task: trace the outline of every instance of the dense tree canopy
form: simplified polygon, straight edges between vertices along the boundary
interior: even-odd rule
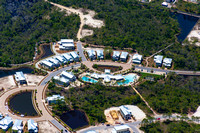
[[[146,133],[191,133],[198,132],[200,127],[200,125],[191,123],[188,123],[184,121],[173,121],[167,120],[163,122],[159,122],[147,124],[143,125],[140,129],[144,131]]]
[[[41,41],[47,41],[52,40],[54,41],[64,37],[67,38],[76,38],[76,34],[79,28],[80,20],[77,15],[65,16],[65,13],[60,11],[52,6],[48,3],[41,0],[31,0],[33,1],[25,0],[12,1],[8,0],[1,0],[0,3],[0,37],[1,35],[0,44],[0,66],[6,66],[11,63],[16,64],[31,61],[33,58],[35,47],[36,42]]]
[[[140,84],[137,88],[138,90],[141,94],[147,101],[153,109],[160,113],[170,113],[168,112],[175,113],[179,113],[186,114],[190,112],[195,112],[197,108],[200,104],[200,77],[193,76],[189,77],[182,76],[173,74],[170,74],[167,78],[167,79],[163,81],[153,82],[147,82]]]
[[[148,55],[168,45],[173,42],[174,42],[175,38],[175,34],[178,33],[178,24],[175,20],[170,17],[170,11],[160,6],[156,6],[149,4],[143,4],[135,0],[76,0],[50,0],[52,1],[67,6],[71,6],[80,7],[93,10],[97,12],[96,18],[101,19],[105,21],[105,27],[98,29],[94,29],[94,35],[91,37],[86,37],[85,39],[89,43],[99,45],[116,46],[121,48],[130,47],[137,50],[143,54]]]

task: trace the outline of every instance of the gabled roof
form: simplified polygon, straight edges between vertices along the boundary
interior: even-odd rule
[[[45,98],[49,101],[60,100],[64,100],[65,99],[64,96],[56,95],[52,95],[52,96]]]
[[[142,55],[138,54],[134,54],[133,56],[133,60],[140,60],[141,62],[142,58]]]
[[[164,58],[163,63],[171,64],[172,63],[172,59],[170,58]]]
[[[120,52],[118,51],[113,51],[113,56],[115,57],[119,57],[120,56]]]
[[[34,123],[34,120],[30,119],[26,122],[28,122],[28,130],[32,130],[37,131],[37,123]]]
[[[73,43],[74,42],[73,39],[61,39],[61,41],[59,42],[64,43]]]
[[[79,58],[78,54],[74,51],[69,53],[71,54],[70,55],[74,58]]]
[[[12,128],[12,130],[22,130],[23,129],[22,122],[24,121],[17,119],[16,119],[14,124]]]
[[[65,59],[69,61],[74,59],[72,57],[70,54],[66,53],[61,55],[65,58]]]
[[[16,72],[15,76],[16,80],[26,80],[26,79],[22,71],[18,72]]]
[[[7,116],[5,117],[0,121],[0,125],[8,125],[12,122],[13,122],[11,117]]]
[[[132,115],[132,114],[128,107],[126,107],[123,105],[119,107],[124,114],[125,115]]]
[[[117,125],[119,126],[114,126],[114,128],[116,131],[120,131],[125,129],[129,129],[130,127],[127,125]]]
[[[157,55],[155,56],[154,57],[154,61],[157,63],[162,63],[163,57],[162,55]]]
[[[122,52],[120,58],[125,58],[123,59],[127,58],[128,54],[128,52]]]
[[[94,56],[95,56],[95,51],[92,49],[88,50],[87,49],[88,55],[89,57]]]
[[[103,50],[96,50],[97,54],[97,56],[100,56],[104,55]]]
[[[46,60],[45,60],[40,63],[42,63],[46,65],[46,66],[53,67],[53,63],[50,62]]]
[[[64,70],[61,74],[61,76],[64,76],[70,79],[71,79],[75,76],[73,74],[65,71]]]

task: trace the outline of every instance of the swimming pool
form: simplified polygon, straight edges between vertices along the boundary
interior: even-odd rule
[[[136,75],[132,74],[124,76],[125,80],[126,81],[117,82],[118,85],[125,85],[131,83],[129,82],[134,82],[135,78],[136,80]]]
[[[97,83],[98,81],[88,77],[84,76],[83,75],[82,80],[86,82]]]

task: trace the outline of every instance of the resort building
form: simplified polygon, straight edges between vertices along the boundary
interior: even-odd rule
[[[110,82],[111,80],[110,76],[108,75],[107,74],[104,78],[104,82]]]
[[[6,116],[1,120],[0,121],[0,129],[4,129],[2,130],[6,131],[13,125],[13,121],[11,117],[7,116]]]
[[[163,64],[165,67],[169,67],[170,68],[172,63],[172,59],[170,58],[164,58],[163,63]]]
[[[55,105],[57,102],[57,100],[65,101],[63,100],[65,99],[64,96],[56,95],[52,95],[54,96],[48,97],[46,98],[46,102],[50,105],[54,103]]]
[[[84,132],[87,133],[99,133],[93,130],[92,130],[90,131]]]
[[[92,76],[91,77],[95,79],[99,79],[100,78],[99,75],[100,74],[94,73],[90,75]]]
[[[15,75],[14,75],[16,82],[22,84],[26,84],[26,82],[27,84],[26,79],[22,71],[18,72],[17,71]]]
[[[120,57],[120,52],[118,51],[113,51],[113,55],[112,58],[114,61],[118,61]]]
[[[99,59],[104,59],[104,54],[103,50],[96,50],[98,60]]]
[[[155,56],[154,57],[154,62],[155,62],[157,66],[162,66],[162,64],[163,56],[161,55],[157,55]]]
[[[34,120],[30,119],[26,122],[28,122],[28,129],[29,133],[37,133],[38,131],[38,127],[37,123],[34,122]]]
[[[113,131],[112,129],[112,133],[130,133],[130,127],[127,125],[117,125],[119,126],[114,126]]]
[[[54,57],[56,58],[55,59],[59,61],[60,64],[66,64],[67,62],[67,61],[63,56],[59,55]]]
[[[75,74],[74,76],[72,73],[71,73],[64,71],[59,75],[61,76],[68,79],[68,80],[72,82],[76,80]]]
[[[64,78],[65,77],[54,76],[53,78],[57,84],[61,85],[65,85],[68,86],[70,84],[68,79]]]
[[[120,59],[122,62],[126,62],[128,57],[128,52],[122,52],[120,58]]]
[[[18,119],[16,119],[14,125],[12,126],[12,130],[13,130],[19,133],[21,132],[22,133],[23,129],[23,121]]]
[[[56,59],[52,57],[50,58],[49,58],[46,60],[52,63],[53,63],[54,66],[59,67],[60,65],[59,61]]]
[[[59,46],[59,49],[62,50],[71,50],[75,49],[74,43],[73,39],[60,39],[62,40],[58,42]]]
[[[74,52],[70,52],[70,54],[72,57],[74,61],[78,62],[79,61],[79,57],[77,53],[78,52],[72,51]]]
[[[105,82],[110,82],[112,78],[112,80],[118,80],[116,81],[122,80],[125,78],[121,75],[120,74],[118,75],[105,74],[101,74],[93,73],[92,75],[91,73],[91,78],[98,79],[96,80],[100,79],[104,79]],[[109,70],[108,68],[107,70]]]
[[[96,58],[96,54],[94,50],[92,49],[88,50],[87,49],[88,58],[89,56],[90,60],[95,60]]]
[[[131,119],[132,115],[131,111],[128,109],[130,108],[128,108],[123,105],[118,108],[120,108],[120,112],[124,119],[126,120]]]
[[[0,112],[0,120],[3,119],[3,116]]]
[[[73,60],[72,56],[67,53],[61,55],[66,59],[67,62],[73,62]]]
[[[45,60],[41,62],[40,61],[40,65],[45,68],[48,69],[54,68],[56,66],[54,64],[46,60]]]
[[[133,57],[132,62],[136,64],[141,64],[142,60],[142,55],[136,54],[134,54]]]
[[[111,70],[110,72],[110,69],[105,69],[105,74],[110,74]]]

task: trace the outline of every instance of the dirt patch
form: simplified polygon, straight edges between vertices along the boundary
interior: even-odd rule
[[[82,39],[84,37],[93,35],[93,30],[85,29],[84,28],[81,32]]]
[[[110,69],[111,72],[115,72],[119,71],[123,69],[121,66],[117,66],[107,65],[100,65],[94,64],[92,67],[97,70],[100,71],[104,72],[106,68],[107,69]]]
[[[40,76],[32,74],[25,74],[26,80],[27,80],[27,84],[31,86],[35,86],[39,84],[38,83],[46,76]]]
[[[0,78],[0,90],[1,88],[8,89],[15,88],[16,86],[15,82],[12,75],[11,76],[7,76],[2,78]]]
[[[48,121],[41,121],[43,122],[38,122],[39,128],[39,132],[42,133],[60,133],[60,131],[53,125]]]

